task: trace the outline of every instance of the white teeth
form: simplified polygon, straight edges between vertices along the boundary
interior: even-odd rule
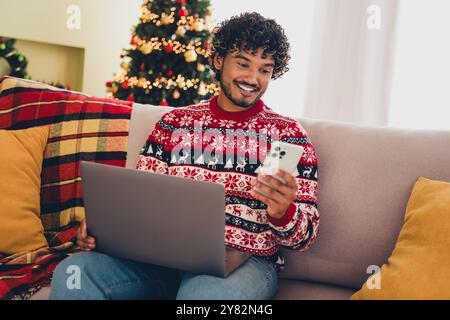
[[[239,88],[240,88],[245,91],[250,92],[256,91],[256,89],[249,87],[243,86],[239,84],[238,83]]]

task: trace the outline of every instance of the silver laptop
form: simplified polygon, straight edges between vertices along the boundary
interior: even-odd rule
[[[81,162],[81,171],[84,203],[88,230],[96,239],[96,251],[118,257],[201,274],[208,274],[221,277],[226,277],[249,258],[250,254],[227,248],[224,243],[225,235],[225,190],[223,185],[212,183],[124,168],[87,162]]]

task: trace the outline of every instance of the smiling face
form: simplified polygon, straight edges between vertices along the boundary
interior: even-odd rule
[[[214,67],[220,71],[221,79],[220,78],[221,90],[218,100],[218,104],[225,110],[230,111],[241,111],[254,105],[255,102],[263,96],[267,89],[273,73],[274,65],[274,60],[271,54],[264,56],[264,49],[260,49],[256,52],[252,53],[244,51],[237,51],[227,54],[224,58],[219,56],[215,56],[214,61]]]

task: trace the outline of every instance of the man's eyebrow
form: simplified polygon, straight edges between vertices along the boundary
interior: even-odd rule
[[[250,62],[250,61],[251,60],[246,57],[240,54],[236,54],[235,58],[236,57],[238,59],[242,59],[247,61]]]
[[[249,61],[251,60],[246,57],[240,54],[236,54],[235,58],[237,59],[241,59],[246,61],[249,62],[251,62]],[[275,63],[266,63],[268,64],[264,64],[264,67],[275,67]]]

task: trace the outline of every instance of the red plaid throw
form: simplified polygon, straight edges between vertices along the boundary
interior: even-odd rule
[[[84,217],[79,161],[89,161],[125,167],[128,137],[128,128],[133,103],[123,101],[97,98],[78,93],[62,90],[36,82],[7,77],[0,80],[0,129],[14,130],[46,125],[50,125],[50,134],[44,156],[41,186],[41,218],[51,248],[41,251],[14,257],[5,258],[0,255],[0,298],[10,298],[20,293],[22,289],[28,290],[49,281],[51,273],[56,265],[65,255],[57,252],[73,250],[70,240],[77,227],[76,221],[81,221]]]

